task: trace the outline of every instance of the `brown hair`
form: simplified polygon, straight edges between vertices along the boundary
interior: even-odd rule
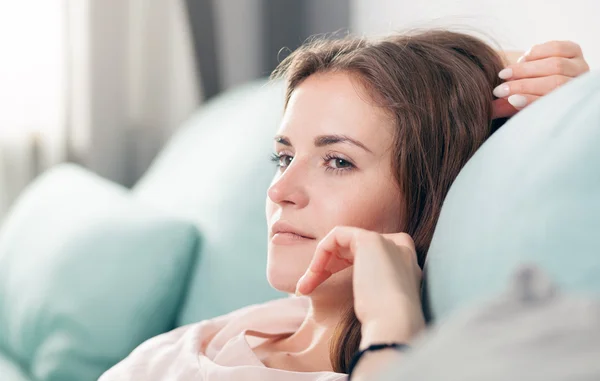
[[[285,59],[273,73],[272,78],[285,78],[287,82],[286,107],[292,93],[303,80],[315,73],[342,71],[353,75],[369,94],[375,105],[385,108],[396,124],[392,158],[396,179],[404,198],[406,215],[402,216],[404,229],[414,240],[420,265],[424,262],[444,198],[451,184],[467,161],[500,124],[492,124],[492,89],[502,81],[496,75],[503,67],[501,57],[488,45],[479,39],[465,34],[442,30],[432,30],[423,32],[390,36],[379,40],[350,37],[338,40],[317,40],[302,46]],[[360,325],[351,306],[344,313],[331,342],[330,353],[332,365],[336,372],[346,372],[352,356],[358,348],[361,337]]]

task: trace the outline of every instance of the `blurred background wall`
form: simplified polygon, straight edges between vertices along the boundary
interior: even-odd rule
[[[354,32],[372,35],[379,35],[403,28],[437,26],[455,26],[482,32],[497,41],[505,49],[516,49],[525,50],[535,44],[551,40],[574,40],[582,46],[587,60],[594,69],[600,65],[600,49],[598,45],[600,30],[598,19],[600,12],[600,2],[593,0],[430,0],[421,1],[399,0],[351,0],[351,25]]]
[[[553,39],[569,39],[580,43],[592,69],[600,66],[600,50],[596,40],[600,34],[600,25],[595,19],[600,12],[600,6],[596,0],[426,0],[73,0],[0,0],[0,218],[24,186],[45,169],[62,161],[77,162],[108,178],[128,186],[134,184],[175,129],[207,100],[232,87],[269,74],[279,61],[311,35],[320,34],[340,36],[350,32],[371,36],[414,27],[452,26],[482,32],[506,49],[527,50],[531,45]]]

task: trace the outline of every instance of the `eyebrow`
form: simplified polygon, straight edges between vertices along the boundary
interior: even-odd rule
[[[351,144],[361,148],[370,153],[374,153],[372,151],[359,141],[345,135],[322,135],[315,138],[314,143],[316,147],[321,147],[336,144],[342,143]],[[277,142],[286,146],[292,146],[291,141],[286,136],[278,135],[273,139]]]

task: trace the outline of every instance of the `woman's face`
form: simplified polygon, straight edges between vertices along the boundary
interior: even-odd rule
[[[346,73],[320,73],[309,76],[293,91],[274,142],[275,159],[279,167],[268,191],[266,214],[269,229],[267,277],[271,285],[281,291],[293,293],[297,282],[307,269],[318,243],[336,226],[352,226],[385,233],[401,231],[402,198],[394,176],[392,165],[393,122],[382,110],[371,104],[366,93],[355,79]],[[351,290],[351,272],[342,270],[317,289],[341,292]]]

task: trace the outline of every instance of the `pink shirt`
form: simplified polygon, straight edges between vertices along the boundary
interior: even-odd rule
[[[262,343],[265,339],[295,332],[300,326],[308,311],[308,299],[303,297],[291,297],[244,308],[221,317],[182,327],[150,339],[139,346],[126,358],[102,375],[98,381],[128,381],[132,380],[157,381],[175,380],[182,381],[334,381],[347,380],[347,375],[331,372],[296,372],[270,368],[266,367],[253,352],[253,348]]]

